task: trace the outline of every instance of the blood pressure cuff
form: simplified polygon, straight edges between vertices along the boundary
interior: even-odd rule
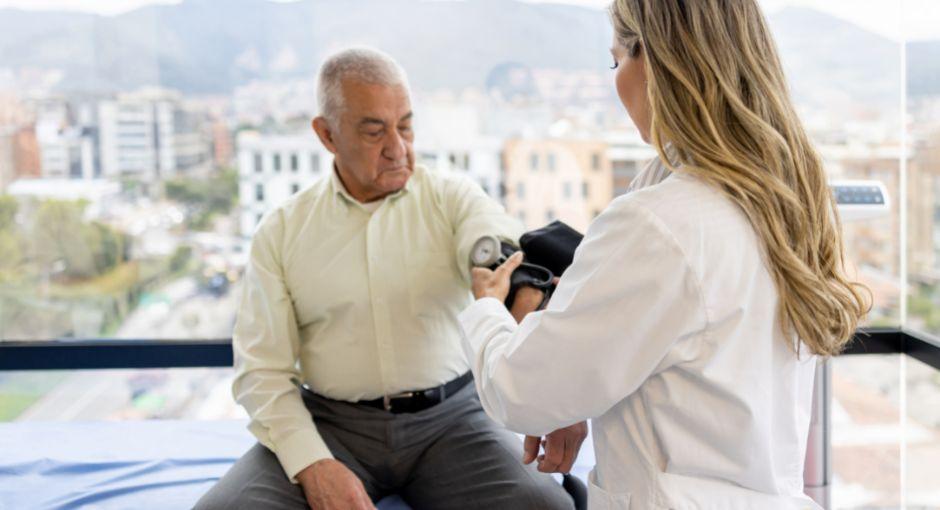
[[[576,249],[583,239],[583,235],[564,223],[556,220],[548,225],[538,229],[523,234],[520,239],[520,246],[525,255],[527,262],[546,268],[556,276],[560,276],[572,263]]]
[[[544,304],[554,289],[553,278],[562,274],[572,262],[575,252],[583,237],[580,233],[561,221],[555,221],[546,226],[523,234],[520,239],[520,248],[525,256],[523,264],[512,273],[510,291],[505,302],[507,308],[511,308],[517,291],[523,286],[535,287],[545,292]],[[501,249],[506,258],[518,249],[503,242]]]

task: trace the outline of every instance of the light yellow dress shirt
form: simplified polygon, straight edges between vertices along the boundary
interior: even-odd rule
[[[472,302],[469,286],[469,253],[474,242],[485,234],[517,240],[523,228],[473,182],[457,174],[442,174],[417,166],[405,188],[385,198],[373,212],[350,196],[334,172],[267,214],[254,236],[233,338],[236,374],[232,394],[252,418],[249,428],[259,441],[275,453],[289,478],[317,460],[333,457],[316,428],[291,378],[302,380],[318,394],[337,400],[354,401],[437,386],[466,372],[470,368],[461,347],[457,314]]]

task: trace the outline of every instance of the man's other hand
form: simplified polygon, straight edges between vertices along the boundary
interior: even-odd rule
[[[538,461],[537,469],[541,472],[548,473],[556,473],[568,474],[572,468],[582,444],[588,433],[588,427],[586,422],[582,422],[556,430],[546,435],[544,440],[538,436],[526,436],[524,444],[524,452],[523,463],[528,464],[536,460]],[[539,455],[539,446],[544,447],[544,453]]]
[[[537,310],[543,299],[545,294],[542,290],[529,286],[522,286],[516,292],[511,311],[510,311],[517,323],[521,322],[524,317],[529,313]]]
[[[528,313],[538,310],[544,299],[545,291],[529,286],[523,286],[516,291],[512,308],[510,311],[517,323],[520,323]],[[560,278],[555,276],[552,281],[552,285],[557,286]],[[547,299],[544,304],[547,305]]]
[[[307,501],[312,510],[376,510],[362,483],[356,475],[340,462],[334,459],[322,459],[307,467],[298,473],[296,477],[302,487]]]

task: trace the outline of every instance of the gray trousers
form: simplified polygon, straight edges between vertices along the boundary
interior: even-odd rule
[[[522,443],[514,434],[500,427],[485,415],[472,383],[435,407],[414,414],[392,414],[381,410],[327,399],[308,393],[303,397],[320,433],[333,455],[359,477],[373,502],[395,493],[416,510],[478,509],[493,510],[536,510],[573,509],[573,500],[551,476],[537,472],[534,463],[526,466],[521,463]],[[308,509],[302,489],[288,480],[275,455],[263,445],[255,444],[196,505],[196,509]]]

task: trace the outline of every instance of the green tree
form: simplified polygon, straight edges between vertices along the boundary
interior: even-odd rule
[[[175,273],[184,269],[192,257],[193,251],[190,246],[178,246],[169,261],[169,267],[170,271]]]
[[[12,271],[19,267],[22,261],[23,256],[20,237],[17,232],[12,229],[0,229],[0,281],[4,280],[4,273]]]
[[[93,255],[96,274],[104,273],[124,261],[125,246],[127,242],[127,236],[102,223],[95,222],[84,227],[84,237]]]
[[[16,229],[15,218],[18,208],[18,203],[14,197],[7,195],[0,195],[0,280],[4,279],[3,273],[11,271],[15,269],[20,265],[22,258],[21,237]]]
[[[216,214],[228,214],[237,202],[238,188],[238,176],[236,171],[232,169],[226,169],[209,179],[179,178],[166,181],[164,185],[165,196],[169,199],[183,204],[187,210],[187,223],[189,227],[198,230],[207,229],[211,224],[211,220]]]
[[[14,197],[7,195],[0,195],[0,232],[13,228],[16,214],[18,210],[18,203]]]
[[[97,276],[111,269],[124,260],[126,237],[108,226],[94,222],[86,222],[83,217],[87,202],[81,201],[44,200],[39,206],[34,217],[33,230],[33,257],[45,272],[71,279],[81,279]]]
[[[80,238],[81,218],[83,207],[73,202],[56,200],[47,200],[39,203],[33,218],[32,233],[32,241],[33,258],[45,272],[52,272],[54,266],[63,261],[71,246],[78,252],[82,243]]]

